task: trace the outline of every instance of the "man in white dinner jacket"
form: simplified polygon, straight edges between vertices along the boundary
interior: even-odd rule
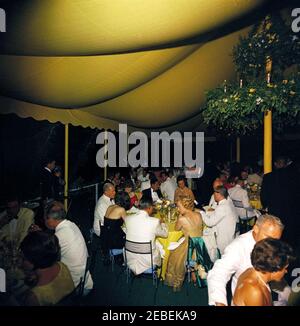
[[[208,206],[213,209],[215,209],[217,206],[217,202],[215,201],[214,192],[211,196],[209,203],[209,205]],[[223,183],[221,179],[220,178],[216,178],[214,181],[212,186],[214,190],[219,186],[223,186]],[[228,201],[232,201],[230,197],[227,198]]]
[[[208,285],[209,305],[214,305],[218,306],[227,305],[226,287],[232,276],[232,282],[231,286],[232,294],[234,293],[239,276],[246,270],[252,267],[250,256],[256,242],[269,237],[277,239],[281,239],[282,232],[284,227],[279,218],[268,214],[266,215],[261,215],[257,220],[252,230],[238,237],[228,246],[227,246],[221,259],[217,260],[214,265],[213,269],[209,271],[207,279]]]
[[[72,277],[75,287],[77,286],[84,277],[86,269],[88,254],[87,246],[80,230],[76,224],[66,219],[66,213],[62,203],[54,201],[46,208],[45,217],[45,224],[50,230],[55,230],[55,234],[58,238],[61,251],[61,260],[68,268]],[[87,294],[93,287],[93,281],[90,272],[87,270],[84,288],[84,294]]]
[[[160,175],[162,182],[160,186],[160,189],[163,195],[166,194],[168,200],[174,201],[174,197],[177,186],[176,182],[169,177],[167,172],[166,171],[162,171]]]
[[[228,192],[224,186],[217,186],[214,190],[214,197],[217,204],[214,210],[205,212],[207,213],[201,212],[204,223],[209,227],[214,227],[215,229],[217,246],[222,255],[227,245],[231,243],[234,239],[235,235],[236,225],[238,221],[238,216],[232,202],[228,200]]]
[[[94,232],[99,238],[101,230],[101,226],[103,226],[104,222],[104,218],[108,207],[115,204],[114,199],[116,193],[114,185],[108,182],[103,185],[103,194],[99,199],[96,205],[94,215],[94,224],[93,226]]]
[[[155,237],[161,237],[166,238],[168,235],[168,230],[166,224],[161,223],[160,219],[153,217],[149,216],[153,211],[153,201],[149,198],[142,198],[140,202],[140,210],[136,214],[130,215],[125,218],[125,224],[126,240],[137,242],[147,242],[152,241],[153,265],[160,266],[161,262],[161,258],[160,253],[155,243]],[[140,274],[144,272],[151,267],[151,259],[150,255],[144,255],[132,253],[127,251],[126,253],[127,265],[136,275]]]
[[[250,205],[249,199],[247,191],[243,188],[244,184],[244,180],[240,179],[236,180],[235,185],[234,187],[229,189],[228,191],[229,195],[233,202],[233,203],[238,202],[242,204],[243,208],[239,207],[236,207],[236,210],[239,216],[242,220],[247,220],[252,218],[256,215],[253,209]]]

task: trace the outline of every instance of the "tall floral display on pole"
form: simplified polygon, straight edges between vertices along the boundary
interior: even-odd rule
[[[282,131],[285,126],[300,124],[300,73],[298,64],[300,52],[300,41],[279,14],[268,16],[261,22],[255,25],[246,38],[240,38],[239,44],[233,49],[233,56],[239,78],[239,82],[235,84],[226,83],[215,89],[208,91],[207,96],[207,104],[203,112],[204,121],[209,125],[213,126],[220,132],[233,135],[242,135],[251,134],[262,126],[264,115],[268,110],[272,110],[273,128],[277,131]],[[266,76],[267,61],[272,64],[272,73]],[[286,75],[286,70],[294,65],[295,70],[292,74]]]

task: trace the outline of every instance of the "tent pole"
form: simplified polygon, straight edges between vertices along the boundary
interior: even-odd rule
[[[270,172],[272,172],[272,112],[271,110],[267,110],[264,115],[264,174],[266,174]],[[269,56],[268,58],[267,56],[266,65],[267,82],[268,84],[271,82],[272,60]]]
[[[65,124],[65,161],[64,176],[65,180],[64,193],[64,207],[67,212],[68,206],[68,176],[69,170],[68,172],[69,164],[68,166],[69,154],[69,123]]]
[[[272,112],[273,111],[269,110],[265,112],[264,119],[264,174],[266,174],[270,172],[272,172]]]

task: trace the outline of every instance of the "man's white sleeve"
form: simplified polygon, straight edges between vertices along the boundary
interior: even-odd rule
[[[250,204],[247,192],[245,190],[242,194],[242,201],[244,208],[250,208]]]
[[[94,216],[94,226],[93,226],[95,234],[98,236],[100,236],[100,224],[103,225],[104,221],[104,216],[106,212],[106,210],[104,213],[104,207],[103,203],[99,202],[98,202],[95,209]]]
[[[225,219],[225,213],[223,210],[217,209],[215,211],[208,214],[203,212],[202,215],[203,220],[205,224],[209,227],[212,227],[219,223],[224,217]]]
[[[226,247],[221,259],[217,260],[214,265],[213,269],[209,271],[207,279],[208,285],[209,305],[214,305],[217,303],[222,303],[227,305],[227,297],[226,288],[227,284],[234,273],[238,270],[240,262],[240,256],[239,245],[237,241],[234,241],[233,243]]]
[[[155,233],[157,237],[167,238],[168,236],[168,228],[166,224],[164,223],[159,223],[156,228],[156,232]]]

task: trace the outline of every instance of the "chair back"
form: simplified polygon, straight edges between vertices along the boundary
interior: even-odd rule
[[[152,243],[151,241],[147,242],[137,242],[131,241],[126,239],[125,244],[125,262],[128,268],[127,261],[127,257],[126,252],[130,252],[135,254],[139,254],[150,255],[151,259],[151,268],[152,272],[154,270],[153,259],[152,247]]]
[[[84,289],[86,281],[87,275],[89,271],[91,265],[92,257],[89,255],[87,258],[85,271],[84,274],[83,279],[82,277],[80,284],[81,282],[81,285],[79,295],[80,299],[82,297],[84,293]]]
[[[237,208],[245,208],[243,205],[242,201],[240,201],[232,199],[233,205]]]
[[[55,305],[60,306],[65,306],[80,305],[82,297],[83,297],[87,274],[89,271],[91,263],[91,256],[88,256],[87,258],[85,271],[83,277],[81,277],[79,282],[78,284],[70,294],[65,297],[59,302]]]
[[[151,241],[147,242],[135,242],[128,240],[126,240],[125,245],[125,251],[128,251],[132,253],[141,254],[152,254],[152,243]]]

